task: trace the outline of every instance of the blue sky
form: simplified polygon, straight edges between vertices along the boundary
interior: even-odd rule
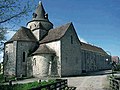
[[[103,48],[106,52],[107,51],[111,52],[111,55],[120,56],[120,0],[42,0],[43,4],[44,7],[49,16],[50,21],[54,24],[54,27],[60,26],[69,22],[73,22],[74,26],[79,37],[83,40],[94,45],[96,45]],[[26,23],[31,20],[32,16],[33,11],[30,15],[27,20],[25,19],[21,20],[23,21],[14,28],[19,29],[20,26],[26,26]],[[10,32],[7,37],[8,39],[12,36],[14,32]],[[40,1],[39,0],[37,0],[33,2],[36,4]],[[21,3],[23,3],[22,1]]]
[[[112,52],[111,53],[111,55],[115,55],[120,56],[120,18],[120,0],[51,0],[47,1],[43,1],[45,8],[49,14],[50,21],[51,20],[54,24],[55,26],[59,26],[65,23],[69,22],[73,22],[74,25],[76,30],[79,37],[90,43],[101,47],[106,51]]]

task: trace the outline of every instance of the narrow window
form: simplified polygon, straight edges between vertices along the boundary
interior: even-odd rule
[[[8,51],[6,51],[6,60],[8,60]]]
[[[71,44],[73,44],[73,36],[71,34]]]
[[[25,62],[25,52],[23,52],[23,62]]]
[[[51,58],[52,62],[54,60],[54,56],[52,54]]]
[[[36,24],[33,25],[36,27]]]
[[[33,65],[36,65],[36,58],[33,58]]]

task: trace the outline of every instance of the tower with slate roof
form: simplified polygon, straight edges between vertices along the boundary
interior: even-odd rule
[[[33,15],[33,19],[27,23],[27,28],[31,29],[31,30],[39,41],[45,37],[46,34],[47,36],[48,31],[53,28],[53,24],[49,21],[48,16],[48,14],[46,13],[42,4],[42,2],[39,2],[38,8],[37,6],[35,13],[34,11]]]

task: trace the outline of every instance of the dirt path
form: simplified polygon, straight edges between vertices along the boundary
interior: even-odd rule
[[[109,80],[107,79],[107,75],[110,75],[111,74],[111,70],[107,70],[105,71],[101,71],[92,73],[88,76],[73,77],[66,78],[68,79],[68,84],[69,86],[73,86],[77,88],[76,90],[110,90],[109,87]]]
[[[110,87],[109,86],[109,82],[107,80],[107,75],[101,75],[99,76],[89,76],[81,77],[77,77],[73,78],[75,77],[71,78],[68,78],[68,85],[70,86],[74,86],[78,88],[75,90],[108,90],[106,88]]]

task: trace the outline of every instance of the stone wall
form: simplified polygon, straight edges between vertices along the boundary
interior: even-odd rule
[[[19,41],[17,45],[17,63],[16,67],[17,71],[16,69],[17,76],[20,76],[21,74],[25,76],[29,74],[27,74],[28,72],[26,71],[31,71],[33,70],[28,70],[33,68],[30,68],[30,66],[33,67],[31,65],[32,61],[31,63],[31,58],[29,56],[36,46],[37,45],[36,42],[29,42]],[[24,52],[24,56],[23,54]],[[26,60],[23,60],[24,59]],[[29,65],[29,68],[28,67]]]
[[[44,44],[47,46],[52,49],[56,52],[56,55],[54,57],[54,64],[53,62],[51,68],[55,67],[54,68],[53,70],[52,68],[51,75],[56,76],[60,76],[61,78],[61,41],[53,41],[55,42],[51,42]]]
[[[15,75],[16,73],[16,48],[17,42],[12,42],[14,43],[9,43],[5,44],[5,45],[4,49],[5,47],[4,52],[4,62],[3,60],[4,64],[4,75]]]
[[[28,22],[27,27],[28,28],[31,30],[37,29],[38,28],[44,28],[46,30],[51,30],[49,29],[53,28],[53,26],[51,22],[47,21],[38,21],[40,20],[36,21],[38,20],[34,21]],[[42,26],[43,27],[41,27],[41,26]]]
[[[77,35],[75,31],[73,26],[71,25],[63,37],[62,36],[61,43],[61,70],[62,68],[61,72],[62,76],[71,76],[80,75],[82,71],[81,62],[82,64],[81,59],[81,47],[80,47],[81,45]]]
[[[91,51],[82,49],[82,71],[84,72],[97,71],[101,70],[110,69],[111,67],[110,63],[111,61],[111,60],[109,56],[110,55],[104,55],[98,52]]]
[[[33,64],[33,76],[38,77],[44,77],[49,75],[49,68],[50,64],[49,66],[51,59],[51,55],[49,54],[39,54],[41,55],[37,55],[33,56],[32,60]]]
[[[47,21],[32,21],[28,23],[27,28],[30,28],[28,29],[32,30],[33,34],[35,35],[38,40],[42,40],[40,39],[44,37],[44,35],[46,35],[48,31],[52,28],[53,28],[53,26],[51,22]]]
[[[28,23],[27,28],[29,28],[31,30],[35,30],[33,29],[39,28],[39,22],[35,21],[37,22],[32,22]]]

